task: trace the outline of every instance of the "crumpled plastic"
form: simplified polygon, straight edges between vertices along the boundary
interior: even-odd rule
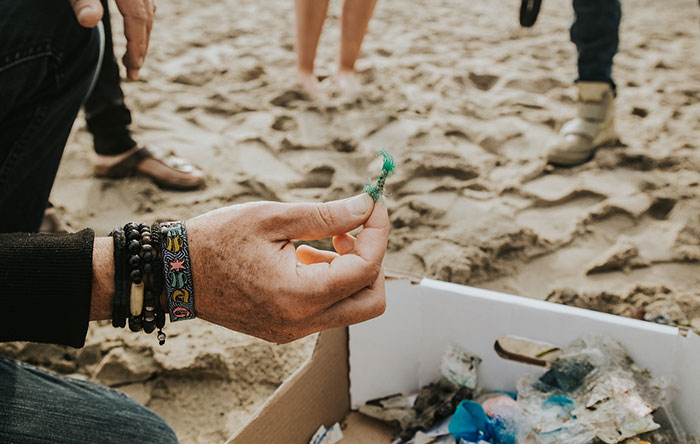
[[[456,345],[450,344],[443,355],[441,363],[441,370],[443,377],[452,383],[457,386],[467,387],[476,391],[477,381],[477,370],[478,366],[481,361],[479,357],[470,354]]]
[[[339,442],[343,437],[343,435],[339,423],[335,423],[331,428],[327,429],[322,424],[316,432],[312,437],[309,444],[335,444]]]
[[[493,418],[489,417],[484,410],[481,404],[473,401],[462,401],[457,408],[449,424],[449,432],[461,443],[469,444],[483,442],[491,444],[515,444],[516,431],[513,424],[509,420],[504,420],[497,416]]]
[[[398,442],[408,442],[413,438],[417,431],[428,431],[434,425],[445,418],[451,416],[460,401],[473,398],[473,390],[467,387],[456,386],[444,378],[435,383],[432,383],[421,388],[417,395],[408,396],[400,395],[372,402],[358,408],[359,412],[387,423],[393,428]]]
[[[646,372],[636,366],[622,345],[610,338],[587,337],[576,341],[566,348],[546,373],[539,378],[527,376],[520,380],[518,386],[518,404],[534,426],[531,443],[544,444],[564,443],[571,444],[587,444],[596,439],[606,444],[616,444],[658,429],[662,427],[654,420],[653,412],[665,403],[664,388]]]

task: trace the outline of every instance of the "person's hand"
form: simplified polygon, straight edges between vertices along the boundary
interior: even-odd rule
[[[233,206],[213,211],[186,222],[195,290],[195,309],[198,317],[234,330],[279,343],[286,343],[318,331],[364,321],[382,314],[386,306],[382,262],[388,241],[389,223],[387,209],[364,194],[349,199],[317,204],[252,203]],[[336,252],[323,251],[305,245],[295,249],[292,240],[312,240],[332,236]],[[361,225],[363,229],[356,238],[347,233]]]
[[[124,30],[127,41],[127,48],[122,60],[127,70],[127,77],[132,80],[137,80],[139,71],[143,65],[147,51],[156,8],[153,0],[115,0],[119,10],[124,19]],[[95,27],[103,17],[103,9],[99,0],[70,0],[72,6],[79,22],[83,27]]]

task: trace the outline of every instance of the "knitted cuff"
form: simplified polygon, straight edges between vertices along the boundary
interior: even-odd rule
[[[0,325],[0,340],[5,341],[17,340],[61,344],[76,347],[83,347],[88,327],[92,287],[92,263],[94,232],[88,228],[77,233],[67,234],[48,234],[24,233],[0,234],[0,304],[4,320]]]

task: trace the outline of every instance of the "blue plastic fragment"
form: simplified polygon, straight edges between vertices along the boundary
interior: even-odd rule
[[[568,397],[561,395],[556,395],[547,399],[541,404],[544,409],[554,408],[558,408],[560,411],[557,416],[563,419],[568,418],[571,412],[575,407],[574,401]]]
[[[507,430],[506,426],[500,419],[496,418],[492,419],[487,416],[482,406],[476,402],[470,401],[462,401],[458,406],[449,424],[448,429],[451,435],[455,437],[458,442],[471,443],[476,443],[483,441],[493,444],[515,444],[515,437],[511,431]]]

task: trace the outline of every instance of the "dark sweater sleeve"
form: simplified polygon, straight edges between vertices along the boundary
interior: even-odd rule
[[[33,234],[24,233],[0,234],[0,311],[2,318],[0,325],[0,341],[17,340],[61,344],[76,347],[83,347],[88,327],[92,287],[92,263],[94,232],[88,228],[77,233],[67,234]]]

